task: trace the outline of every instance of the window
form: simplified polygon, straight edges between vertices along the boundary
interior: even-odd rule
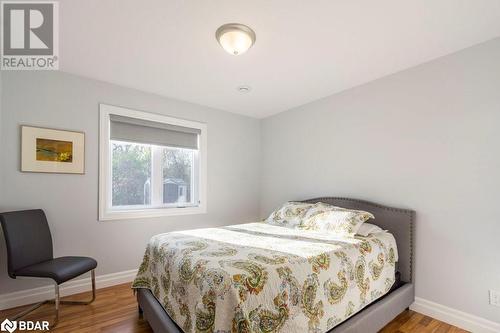
[[[100,109],[100,169],[99,216],[101,220],[162,216],[201,213],[206,212],[206,128],[205,124],[101,104]]]

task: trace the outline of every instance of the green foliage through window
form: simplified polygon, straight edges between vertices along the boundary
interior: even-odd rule
[[[116,143],[112,142],[112,206],[135,205],[142,205],[150,203],[150,195],[145,187],[151,176],[151,146],[135,144]]]
[[[151,189],[160,186],[163,197],[156,200],[165,204],[177,204],[181,205],[193,202],[192,185],[192,172],[195,150],[169,147],[162,147],[113,141],[112,146],[112,206],[151,205],[152,199]],[[162,182],[157,184],[152,184],[152,168],[161,168],[162,179],[153,179],[154,182]],[[154,159],[162,162],[157,165],[152,165]],[[153,158],[153,153],[160,158]]]

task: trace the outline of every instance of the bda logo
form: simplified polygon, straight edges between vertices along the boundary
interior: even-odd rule
[[[10,333],[14,332],[17,328],[20,331],[34,331],[38,330],[49,331],[49,321],[10,321],[9,319],[5,319],[0,325],[0,331],[7,331]]]
[[[58,36],[57,32],[58,28],[58,3],[53,1],[27,2],[22,2],[2,1],[1,6],[2,12],[1,16],[2,22],[2,55],[1,69],[58,69]]]
[[[11,333],[13,333],[17,328],[17,322],[15,321],[10,321],[9,319],[5,319],[1,324],[0,326],[0,330],[3,331],[7,331]]]

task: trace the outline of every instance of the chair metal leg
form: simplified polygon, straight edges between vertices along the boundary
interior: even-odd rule
[[[55,317],[53,322],[50,326],[50,329],[52,329],[58,324],[59,318],[59,314],[60,298],[59,285],[57,284],[55,284],[55,301],[54,299],[55,305]]]
[[[95,300],[96,296],[95,271],[91,269],[92,296],[91,300],[85,301],[70,301],[60,300],[60,293],[59,286],[56,282],[55,287],[55,298],[52,300],[48,300],[38,303],[16,315],[9,319],[12,320],[16,320],[20,318],[37,309],[43,305],[48,303],[55,304],[55,318],[53,322],[50,326],[50,329],[52,329],[58,324],[59,318],[59,309],[61,304],[78,305],[87,305],[91,303]]]
[[[90,300],[86,301],[80,301],[62,300],[61,299],[60,304],[77,305],[87,305],[91,303],[95,300],[96,296],[96,291],[95,274],[94,270],[91,270],[91,275],[92,293],[92,297]]]
[[[51,303],[55,303],[55,318],[53,322],[49,327],[49,329],[53,329],[58,323],[59,317],[59,310],[60,300],[59,285],[55,283],[55,299],[53,300],[48,300],[38,303],[16,315],[9,319],[13,321],[25,316],[45,304]]]
[[[8,320],[14,321],[20,318],[37,309],[43,305],[48,303],[50,301],[45,301],[35,304],[29,308],[15,315]]]
[[[91,303],[95,300],[96,294],[95,274],[94,270],[92,270],[91,273],[92,293],[92,297],[90,300],[86,301],[78,301],[64,300],[60,300],[60,304],[77,305],[87,305]],[[48,301],[52,303],[55,301]]]

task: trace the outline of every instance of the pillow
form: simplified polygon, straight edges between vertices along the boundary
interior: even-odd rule
[[[349,237],[353,237],[359,229],[363,223],[369,219],[374,217],[371,213],[363,211],[342,208],[319,202],[309,209],[303,219],[300,228],[309,230],[326,231]]]
[[[295,202],[287,202],[278,209],[273,212],[265,221],[269,224],[291,228],[295,228],[299,226],[307,212],[314,205],[309,203]]]
[[[355,234],[365,237],[370,235],[371,234],[372,234],[384,231],[383,229],[376,225],[368,223],[363,223]]]

